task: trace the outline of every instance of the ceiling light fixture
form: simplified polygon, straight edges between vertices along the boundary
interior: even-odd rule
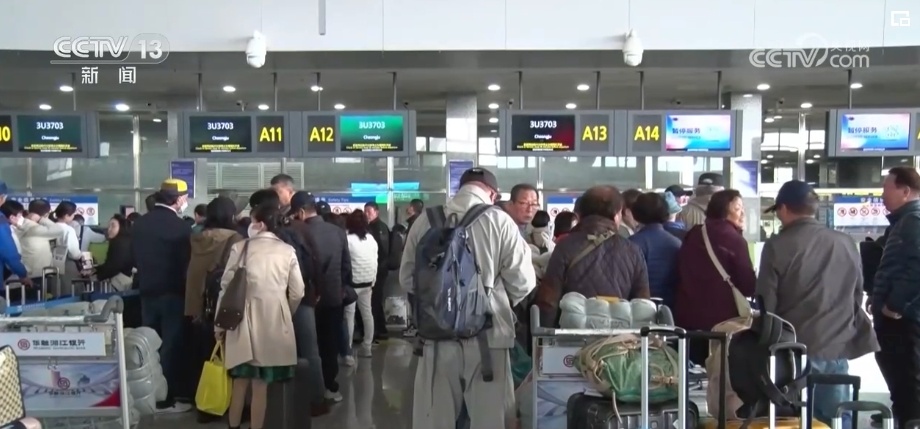
[[[577,108],[577,105],[574,103],[567,103],[565,106],[566,109],[572,110]]]
[[[853,89],[861,89],[863,86],[864,85],[858,82],[853,82],[855,83],[851,83],[850,88]]]
[[[587,84],[580,84],[576,87],[578,91],[588,91],[590,88],[591,87]]]
[[[489,123],[498,123],[499,121],[499,119],[495,117],[491,117],[490,119],[489,117]]]
[[[497,133],[497,130],[495,129],[491,129],[490,132],[493,133]]]
[[[770,89],[771,87],[769,84],[765,83],[761,83],[756,86],[756,89],[760,91],[765,91]]]
[[[775,120],[773,118],[769,117],[763,120],[765,121],[763,122],[768,123],[773,123]]]
[[[323,90],[324,89],[320,86],[316,85],[312,85],[310,88],[312,92],[319,92]]]
[[[74,90],[75,89],[71,86],[67,85],[61,85],[58,89],[62,92],[73,92]]]
[[[45,110],[45,111],[53,109],[52,108],[52,106],[48,104],[40,104],[39,107],[40,110]]]
[[[259,110],[264,111],[269,110],[269,108],[270,108],[268,104],[259,104],[258,107]]]
[[[236,90],[235,86],[227,85],[222,88],[224,92],[231,93],[235,92]]]
[[[803,109],[809,109],[813,107],[813,104],[809,102],[804,102],[799,106]]]
[[[153,118],[152,121],[156,123],[161,123],[162,121],[162,119],[158,118]]]
[[[342,110],[346,108],[346,107],[344,104],[338,103],[334,105],[334,109],[337,110]]]
[[[782,119],[782,116],[780,115],[776,115],[772,117],[774,118],[772,119],[779,120],[777,119]]]
[[[488,106],[489,109],[494,110],[498,109],[500,107],[498,103],[490,103]]]
[[[497,91],[501,90],[501,89],[500,85],[496,84],[491,84],[486,88],[490,91]]]
[[[121,112],[129,111],[130,110],[130,106],[126,104],[122,103],[117,103],[119,104],[115,104],[114,108],[118,111]]]
[[[743,94],[743,98],[752,98],[753,96],[753,94]]]

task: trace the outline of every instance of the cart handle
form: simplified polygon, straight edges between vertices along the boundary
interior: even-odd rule
[[[100,314],[92,315],[88,315],[83,318],[86,323],[102,323],[107,322],[111,313],[123,313],[124,307],[124,303],[121,297],[116,295],[114,295],[108,298],[101,311]]]
[[[892,419],[893,415],[891,409],[882,403],[870,401],[847,401],[849,402],[844,402],[839,405],[837,411],[837,417],[842,416],[847,411],[867,412],[874,411],[882,414],[883,419]]]

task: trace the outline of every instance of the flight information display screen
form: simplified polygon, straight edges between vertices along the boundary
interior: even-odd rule
[[[248,116],[190,116],[188,122],[189,152],[197,154],[218,153],[249,153],[253,152],[252,118]],[[283,133],[279,132],[274,136],[283,137]],[[265,137],[272,136],[270,129]]]
[[[909,149],[911,140],[910,130],[911,126],[911,113],[863,113],[843,114],[840,119],[840,150],[848,152],[865,152],[904,151]]]
[[[355,153],[403,152],[405,148],[405,117],[401,115],[355,115],[343,114],[338,117],[338,134],[338,138],[340,152]]]
[[[693,114],[668,114],[666,118],[665,135],[665,150],[670,151],[701,152],[727,152],[732,150],[732,119],[730,114],[715,114],[711,115]]]
[[[27,153],[55,153],[67,154],[80,153],[84,151],[84,133],[82,116],[78,115],[17,115],[16,120],[17,135],[13,137],[11,131],[10,140],[16,137],[17,151]],[[0,143],[3,139],[0,134]]]
[[[511,133],[510,152],[571,152],[575,151],[576,133],[576,124],[575,115],[513,115],[511,119]]]

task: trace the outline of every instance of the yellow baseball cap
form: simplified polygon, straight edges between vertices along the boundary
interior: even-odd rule
[[[179,179],[169,178],[162,183],[160,187],[160,192],[182,196],[188,194],[188,186],[186,182]]]

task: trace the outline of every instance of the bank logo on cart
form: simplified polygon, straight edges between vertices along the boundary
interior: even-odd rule
[[[566,355],[564,358],[563,363],[565,367],[570,368],[574,367],[574,362],[575,358],[574,355]]]
[[[22,339],[17,342],[18,349],[25,351],[30,349],[31,347],[31,342],[26,339]]]
[[[796,43],[803,48],[781,49],[757,49],[750,51],[749,60],[752,66],[759,68],[811,68],[824,67],[850,69],[870,67],[871,61],[868,47],[862,44],[856,44],[859,46],[847,46],[830,43],[820,35],[809,34],[800,38]]]
[[[65,64],[96,65],[119,64],[123,65],[158,64],[164,62],[169,55],[170,47],[168,39],[160,33],[144,33],[132,36],[64,36],[54,40],[53,51],[58,58],[49,62],[53,64]]]

